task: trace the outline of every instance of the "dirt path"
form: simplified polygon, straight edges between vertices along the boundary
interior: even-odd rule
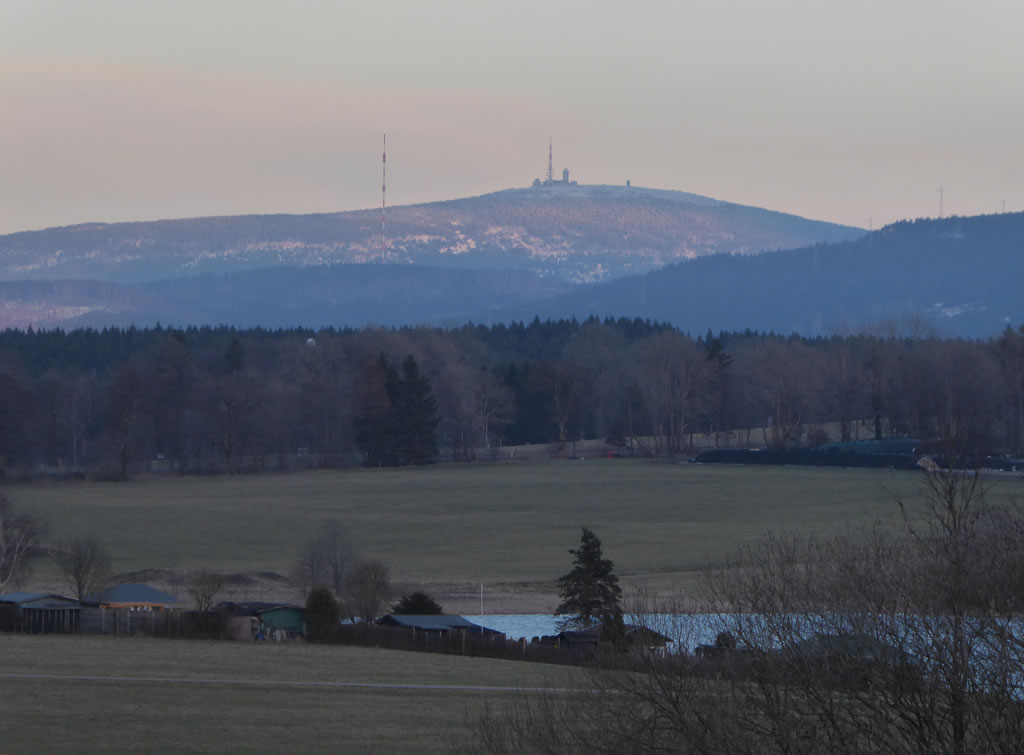
[[[580,689],[515,687],[476,685],[457,685],[359,682],[302,681],[182,678],[168,677],[139,677],[121,676],[40,674],[24,673],[0,673],[0,679],[65,682],[155,683],[162,684],[221,686],[248,686],[351,689],[400,690],[504,693],[540,693],[544,692],[569,693],[585,691]]]

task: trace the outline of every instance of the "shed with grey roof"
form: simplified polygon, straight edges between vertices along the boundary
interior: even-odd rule
[[[15,592],[0,595],[0,630],[34,633],[70,633],[79,631],[81,606],[76,599],[56,594],[25,592]]]
[[[420,632],[427,632],[441,634],[448,634],[454,632],[463,632],[482,635],[504,635],[500,632],[471,622],[459,615],[407,615],[392,614],[379,618],[376,623],[382,626],[411,629]]]

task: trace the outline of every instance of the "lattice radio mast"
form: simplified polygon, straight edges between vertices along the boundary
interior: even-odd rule
[[[386,255],[386,237],[385,233],[386,203],[386,132],[383,136],[382,169],[382,194],[381,217],[381,235],[380,239],[382,256]]]
[[[549,135],[549,159],[546,177],[546,184],[551,185],[553,182],[553,170],[552,147],[552,140]]]

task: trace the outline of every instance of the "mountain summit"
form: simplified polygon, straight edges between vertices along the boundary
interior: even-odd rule
[[[84,279],[129,283],[278,266],[306,267],[330,264],[375,263],[518,271],[570,283],[591,283],[651,271],[677,261],[719,253],[748,254],[858,238],[862,230],[681,192],[622,186],[555,184],[505,190],[470,198],[387,208],[386,235],[381,237],[380,209],[305,215],[252,215],[106,224],[92,223],[0,236],[0,280]]]

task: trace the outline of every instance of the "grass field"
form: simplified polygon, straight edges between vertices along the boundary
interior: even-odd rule
[[[306,682],[334,682],[521,687],[565,686],[575,682],[570,669],[536,664],[346,647],[297,644],[208,642],[68,636],[0,635],[0,741],[4,752],[367,752],[422,753],[451,751],[451,744],[464,730],[467,714],[487,701],[499,704],[513,694],[462,690],[317,687]],[[65,678],[10,678],[11,674],[51,675]],[[75,676],[108,677],[74,681]],[[139,681],[144,677],[171,681]]]
[[[820,530],[898,516],[894,495],[913,496],[919,489],[919,474],[893,471],[679,464],[600,459],[596,460],[447,465],[383,470],[353,470],[236,477],[152,478],[123,483],[68,483],[13,486],[5,491],[15,504],[51,522],[51,538],[95,533],[114,555],[115,570],[126,572],[145,568],[208,569],[241,574],[268,571],[287,574],[301,547],[325,521],[336,520],[346,528],[361,554],[390,563],[396,581],[409,584],[484,584],[486,590],[502,585],[553,594],[553,580],[570,566],[567,549],[578,543],[580,525],[592,527],[602,539],[605,553],[627,580],[653,581],[661,590],[687,584],[706,563],[718,561],[742,542],[772,529]],[[1024,483],[993,482],[995,496],[1024,494]]]

